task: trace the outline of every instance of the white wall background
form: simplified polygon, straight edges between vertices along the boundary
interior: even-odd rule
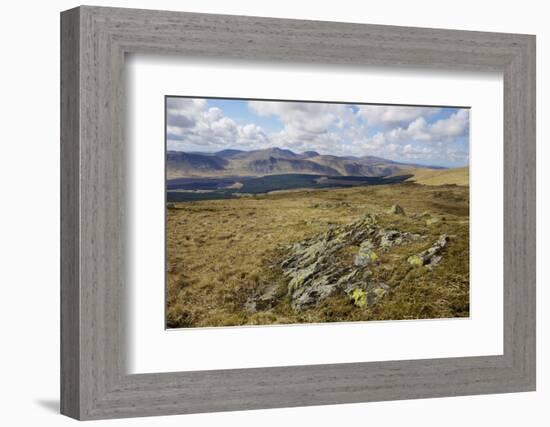
[[[29,425],[56,426],[68,425],[74,421],[58,415],[59,300],[59,11],[79,5],[74,1],[48,1],[4,2],[0,27],[2,44],[2,62],[0,68],[0,183],[2,203],[0,209],[0,308],[1,342],[0,361],[3,371],[0,377],[0,423],[9,426]],[[542,121],[550,115],[548,84],[550,72],[550,30],[545,2],[535,0],[484,2],[473,0],[450,2],[424,0],[361,2],[354,0],[339,0],[335,2],[283,0],[272,1],[244,0],[130,1],[112,0],[93,2],[98,5],[310,19],[526,33],[536,34],[538,47],[538,229],[538,392],[527,393],[314,407],[109,421],[110,425],[122,426],[175,425],[199,426],[232,425],[246,426],[305,425],[327,426],[351,424],[360,425],[452,426],[479,425],[518,426],[546,426],[550,421],[550,372],[547,361],[550,338],[548,331],[550,313],[545,305],[550,293],[544,286],[550,275],[544,264],[549,255],[549,227],[542,218],[550,216],[548,180],[550,173],[542,167],[550,161],[548,145],[549,125]]]

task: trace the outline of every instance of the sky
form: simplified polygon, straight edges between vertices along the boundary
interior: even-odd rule
[[[277,147],[288,149],[298,153],[309,151],[340,156],[362,156],[373,155],[400,162],[449,167],[468,166],[469,156],[469,109],[454,108],[305,102],[167,97],[166,102],[167,138],[167,150],[194,152],[213,152],[230,148],[234,149],[249,150]]]

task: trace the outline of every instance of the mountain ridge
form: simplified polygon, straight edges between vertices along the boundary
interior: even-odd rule
[[[166,156],[166,172],[169,179],[182,177],[213,176],[260,176],[290,173],[336,176],[353,176],[376,177],[390,176],[401,170],[416,168],[435,169],[446,169],[438,166],[427,166],[409,163],[403,163],[375,156],[346,156],[324,155],[314,151],[309,151],[298,153],[291,150],[277,147],[247,151],[234,149],[226,149],[211,153],[201,152],[167,151]]]

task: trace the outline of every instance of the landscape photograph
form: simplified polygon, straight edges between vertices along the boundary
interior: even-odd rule
[[[212,98],[165,96],[166,251],[166,328],[183,328],[372,321],[466,318],[470,316],[469,227],[469,178],[470,108],[462,107]]]

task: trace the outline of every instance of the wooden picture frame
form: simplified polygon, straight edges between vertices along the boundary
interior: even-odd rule
[[[80,6],[61,13],[61,413],[81,420],[345,403],[525,391],[535,390],[535,36],[508,34],[232,16]],[[504,320],[503,355],[433,359],[128,375],[126,371],[125,279],[127,275],[125,209],[124,57],[128,53],[156,53],[206,57],[265,60],[344,65],[380,65],[396,67],[424,67],[454,70],[485,70],[503,72],[504,83]]]

